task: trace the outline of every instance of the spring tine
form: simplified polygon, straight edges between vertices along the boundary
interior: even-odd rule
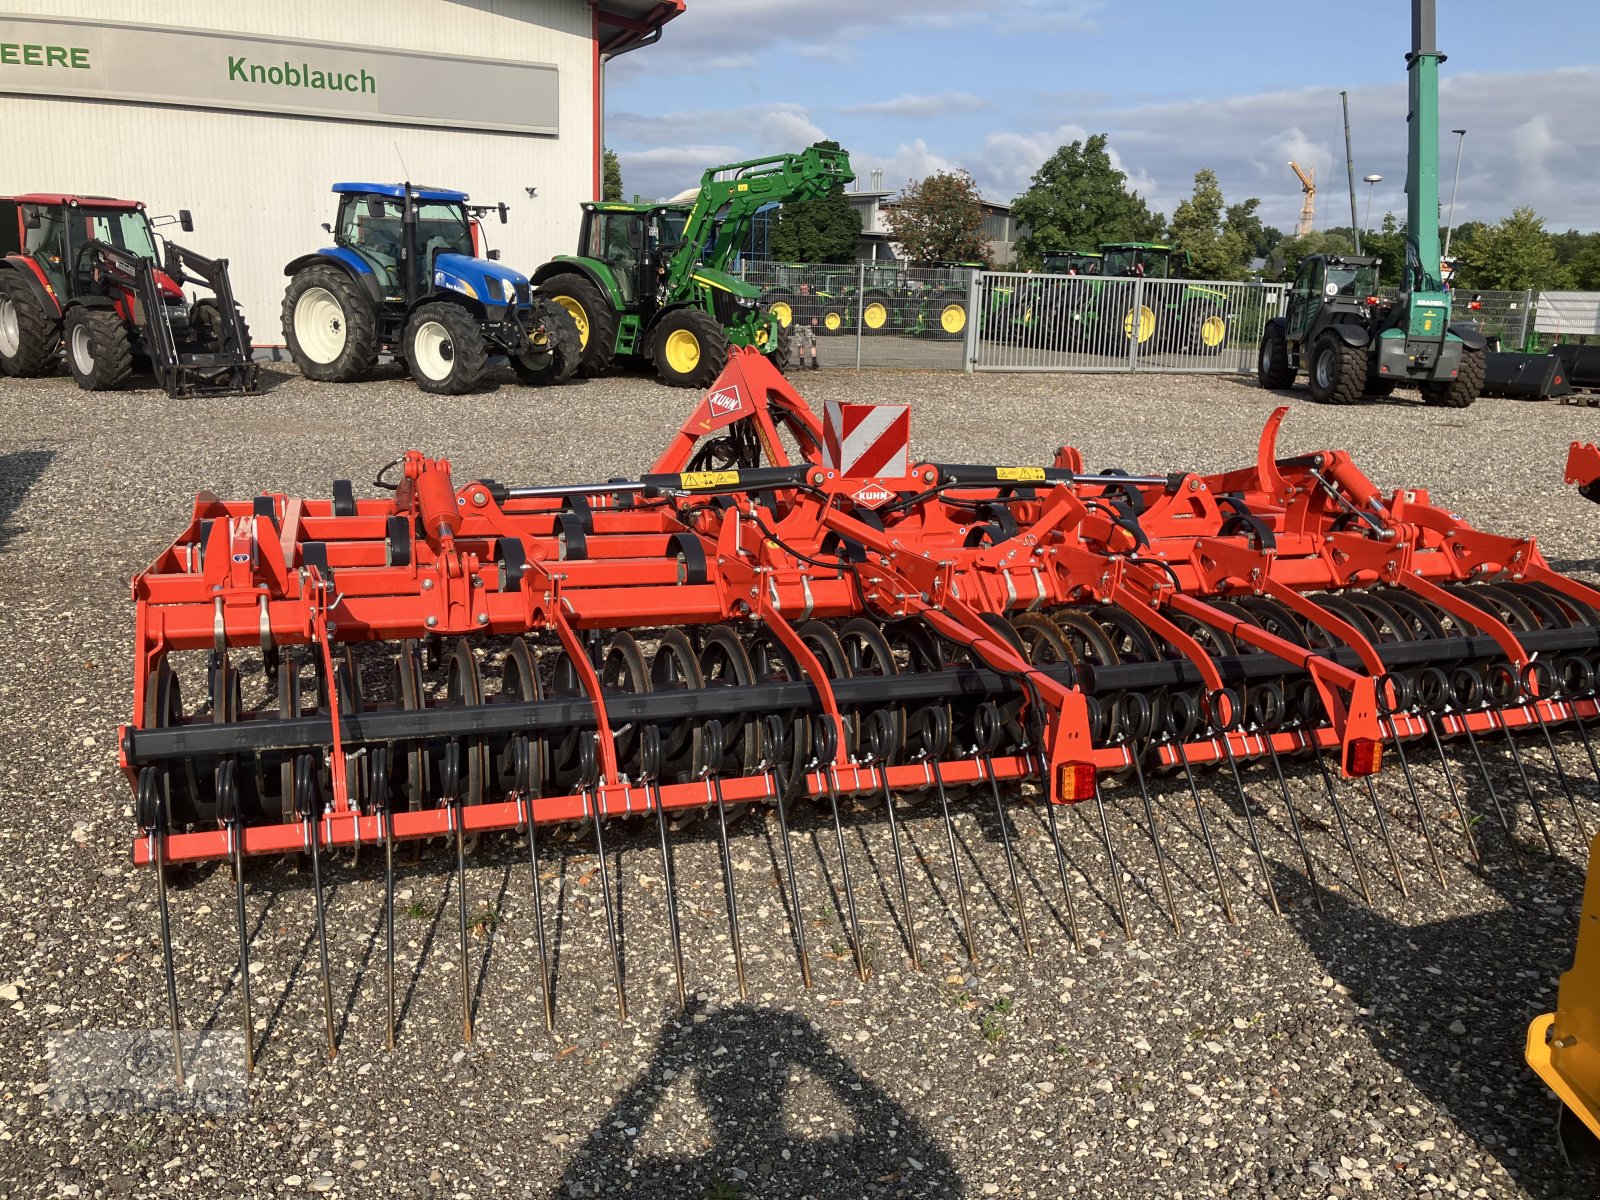
[[[1530,695],[1525,698],[1533,712],[1549,751],[1559,784],[1571,810],[1578,828],[1582,844],[1586,844],[1590,841],[1587,829],[1579,810],[1576,798],[1547,722],[1541,710],[1539,697]]]
[[[785,869],[798,957],[805,989],[811,990],[812,984],[800,897],[793,859],[790,835],[785,808],[785,802],[774,778],[772,797],[777,814],[785,863]]]
[[[254,1046],[252,1004],[250,986],[250,968],[243,851],[244,828],[236,783],[236,763],[230,759],[219,764],[215,773],[217,797],[224,817],[231,829],[233,845],[232,864],[235,877],[235,905],[239,944],[239,970],[243,1017],[244,1050],[247,1074],[254,1071]]]
[[[1425,710],[1422,715],[1436,751],[1445,778],[1452,803],[1460,821],[1468,850],[1480,872],[1486,869],[1463,804],[1432,713]]]
[[[1497,715],[1495,719],[1504,735],[1510,753],[1531,808],[1550,855],[1554,857],[1557,853],[1554,841],[1546,822],[1542,808],[1532,787],[1509,725]]]
[[[913,970],[922,970],[914,927],[914,919],[910,903],[897,816],[892,792],[888,783],[887,770],[881,774],[883,796],[890,830],[899,890],[901,899],[904,929]]]
[[[720,777],[713,773],[710,778],[718,813],[721,849],[731,944],[734,956],[740,996],[741,1000],[749,998],[739,928],[735,879],[727,828],[725,800]],[[854,926],[854,911],[852,902],[852,923]]]
[[[1512,829],[1480,748],[1476,735],[1466,721],[1466,714],[1462,714],[1462,726],[1471,752],[1489,794],[1512,854],[1514,863],[1520,868],[1525,866],[1522,851],[1513,834]]]
[[[675,880],[668,839],[668,832],[660,787],[652,779],[649,790],[656,809],[661,854],[668,911],[668,929],[674,964],[679,1005],[680,1009],[687,1008],[687,996],[680,930],[675,889]]]
[[[386,796],[382,801],[385,850],[385,910],[386,944],[387,1020],[387,1048],[392,1054],[396,1045],[395,990],[394,953],[395,949],[394,926],[394,910],[395,888],[393,810]]]
[[[1388,722],[1391,743],[1395,750],[1405,784],[1418,818],[1420,830],[1435,872],[1443,888],[1448,891],[1449,884],[1429,828],[1425,810],[1418,792],[1395,723],[1392,719]]]
[[[1161,841],[1152,800],[1137,749],[1130,743],[1130,757],[1140,791],[1150,833],[1155,851],[1159,877],[1169,914],[1175,932],[1181,934],[1184,929],[1174,900],[1164,848]]]
[[[962,926],[962,931],[969,962],[976,962],[977,958],[958,855],[956,838],[941,770],[936,758],[929,756],[928,761],[939,799],[947,834],[947,840],[953,876],[953,883],[958,902]]]
[[[1205,808],[1192,772],[1184,744],[1180,737],[1171,740],[1191,794],[1203,840],[1218,889],[1220,902],[1227,921],[1233,925],[1238,925],[1239,921],[1234,913],[1210,830]]]
[[[1263,735],[1273,770],[1278,782],[1292,832],[1302,856],[1309,882],[1311,895],[1318,912],[1325,911],[1319,882],[1315,870],[1313,860],[1303,834],[1279,756],[1273,743],[1271,731],[1266,731]]]
[[[1135,936],[1121,880],[1121,870],[1112,839],[1111,832],[1101,789],[1097,781],[1095,785],[1094,794],[1103,839],[1107,854],[1108,866],[1121,925],[1126,937],[1131,939]]]
[[[1403,897],[1409,897],[1408,888],[1395,847],[1390,836],[1381,801],[1378,795],[1372,776],[1367,774],[1363,779],[1372,804],[1378,826],[1387,850],[1395,876],[1398,889]]]
[[[998,819],[1004,855],[1008,869],[1015,903],[1020,937],[1027,957],[1033,958],[1033,949],[1029,933],[1026,910],[1009,832],[1006,815],[997,781],[994,776],[992,764],[988,755],[983,755],[979,761],[989,781]]]
[[[864,983],[867,978],[867,971],[857,914],[857,910],[849,868],[834,770],[830,762],[824,767],[840,863],[842,883],[844,888],[853,949],[859,979]]]
[[[459,960],[461,969],[461,989],[463,1036],[465,1042],[470,1043],[473,1039],[467,922],[467,905],[465,891],[464,835],[463,824],[464,811],[459,799],[452,801],[452,820],[455,826],[455,839],[457,879]]]
[[[1247,831],[1261,870],[1270,904],[1275,914],[1282,916],[1281,908],[1258,835],[1252,809],[1232,747],[1227,730],[1222,730],[1219,737],[1233,777],[1247,823]]]
[[[1048,821],[1049,832],[1054,851],[1064,898],[1070,934],[1075,952],[1082,954],[1082,941],[1069,881],[1068,873],[1055,813],[1055,805],[1046,793],[1042,798]],[[1041,781],[1046,780],[1046,769],[1042,755],[1035,759]]]
[[[1576,729],[1597,782],[1600,783],[1600,761],[1597,757],[1585,725],[1577,710],[1578,697],[1574,697],[1569,701],[1573,710],[1573,723]]]
[[[320,854],[319,844],[321,836],[320,817],[310,826],[311,857],[313,874],[313,888],[319,950],[319,954],[329,1059],[337,1056],[337,1050],[332,1011],[330,971],[326,932],[325,902],[321,883]]]
[[[539,963],[540,983],[546,1029],[553,1032],[553,998],[550,979],[540,880],[539,875],[536,827],[531,795],[528,799],[527,841],[534,908],[535,930]]]
[[[1365,871],[1353,840],[1349,826],[1332,777],[1327,767],[1325,759],[1320,750],[1314,750],[1312,754],[1325,785],[1326,792],[1348,851],[1364,901],[1370,907],[1373,901]]]
[[[623,962],[618,943],[615,915],[602,829],[603,820],[600,808],[598,787],[593,792],[595,801],[593,823],[596,848],[602,885],[608,937],[613,963],[614,980],[617,997],[619,1016],[624,1022],[628,1019]],[[585,786],[584,794],[587,803],[591,790]]]
[[[167,823],[165,791],[161,784],[155,767],[146,767],[141,775],[141,785],[153,791],[155,808],[151,831],[154,867],[157,878],[157,890],[159,925],[173,1054],[177,1084],[181,1089],[186,1086],[185,1081],[178,1001],[176,986],[167,884],[165,870],[165,842]]]

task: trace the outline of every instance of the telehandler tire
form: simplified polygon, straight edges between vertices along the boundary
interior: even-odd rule
[[[1486,378],[1486,358],[1483,350],[1464,346],[1459,370],[1456,379],[1445,382],[1423,383],[1420,388],[1425,405],[1460,409],[1471,405],[1481,392]]]
[[[1309,388],[1312,398],[1321,403],[1347,405],[1358,403],[1365,393],[1368,353],[1366,349],[1351,346],[1338,337],[1325,335],[1313,347],[1308,366]]]
[[[1263,334],[1258,353],[1258,383],[1265,388],[1283,390],[1293,386],[1297,372],[1290,361],[1286,338],[1281,328],[1270,324]]]

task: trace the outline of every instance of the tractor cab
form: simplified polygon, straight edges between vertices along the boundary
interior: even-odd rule
[[[163,259],[157,248],[157,239],[142,203],[99,197],[28,195],[1,202],[10,210],[0,221],[13,236],[0,250],[28,259],[56,295],[64,301],[85,293],[104,291],[103,281],[95,280],[91,243],[100,243],[126,255],[160,264]],[[164,293],[181,302],[182,291],[163,271],[156,271]],[[186,210],[179,219],[187,232],[194,228]]]
[[[1083,276],[1102,274],[1104,255],[1100,253],[1072,250],[1047,250],[1042,257],[1042,267],[1047,274],[1075,275]]]
[[[1329,324],[1350,323],[1367,325],[1377,313],[1380,259],[1366,256],[1310,255],[1301,262],[1288,297],[1286,317],[1287,338],[1292,346],[1305,342],[1313,328]]]
[[[456,277],[476,273],[454,270],[439,261],[442,254],[477,261],[481,239],[477,217],[498,209],[503,223],[507,206],[469,206],[467,194],[455,190],[395,184],[339,183],[333,189],[340,199],[336,225],[331,228],[337,246],[355,253],[378,280],[386,300],[410,303],[434,291],[435,273],[442,269]]]
[[[1101,244],[1101,275],[1127,277],[1140,276],[1154,279],[1183,278],[1189,263],[1188,253],[1172,245],[1146,242],[1124,242]]]
[[[655,306],[665,264],[681,247],[690,210],[688,205],[636,205],[605,203],[585,203],[579,256],[604,264],[626,309]]]

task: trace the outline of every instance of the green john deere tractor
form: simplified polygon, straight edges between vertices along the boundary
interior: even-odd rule
[[[1435,0],[1412,0],[1412,52],[1406,56],[1409,92],[1406,257],[1401,290],[1393,302],[1382,302],[1377,289],[1378,258],[1314,255],[1301,261],[1284,316],[1267,321],[1259,350],[1259,382],[1264,388],[1291,388],[1300,369],[1306,369],[1312,398],[1325,403],[1353,403],[1365,396],[1386,396],[1398,386],[1417,386],[1426,405],[1456,408],[1468,407],[1482,390],[1486,368],[1486,338],[1475,326],[1451,323],[1451,296],[1437,275],[1441,259],[1438,232],[1438,66],[1443,57],[1437,49]]]
[[[763,308],[761,290],[728,273],[757,211],[769,204],[814,199],[855,179],[845,152],[811,147],[802,152],[709,168],[692,205],[585,203],[578,255],[557,257],[532,274],[538,292],[564,307],[577,323],[583,347],[581,371],[600,375],[617,362],[649,362],[663,381],[678,386],[706,388],[724,368],[730,345],[756,347],[784,369],[789,351],[778,316]]]
[[[1146,289],[1140,301],[1121,296],[1120,312],[1093,313],[1094,321],[1106,316],[1119,321],[1123,341],[1136,340],[1142,348],[1157,352],[1176,352],[1213,355],[1224,351],[1231,326],[1225,291],[1192,283],[1181,288],[1162,286]],[[1192,262],[1189,253],[1174,245],[1149,242],[1102,243],[1100,276],[1109,277],[1141,277],[1147,280],[1180,280],[1186,278]]]

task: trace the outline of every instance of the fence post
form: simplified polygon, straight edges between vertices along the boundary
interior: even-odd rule
[[[1144,302],[1145,278],[1141,275],[1135,277],[1132,303],[1127,318],[1129,325],[1126,331],[1128,343],[1128,371],[1132,373],[1138,371],[1139,343],[1139,333],[1142,323],[1141,319]]]
[[[865,262],[858,262],[858,283],[856,297],[856,331],[855,368],[859,371],[862,366],[862,349],[865,283]]]
[[[1517,347],[1519,351],[1527,351],[1530,332],[1530,317],[1534,299],[1534,293],[1532,289],[1527,289],[1524,294],[1524,301],[1522,306],[1521,327]]]
[[[986,273],[976,270],[969,270],[967,304],[967,316],[964,343],[964,371],[973,374],[977,359],[979,336],[978,324],[981,319],[980,304],[984,289],[981,283],[982,276]]]

